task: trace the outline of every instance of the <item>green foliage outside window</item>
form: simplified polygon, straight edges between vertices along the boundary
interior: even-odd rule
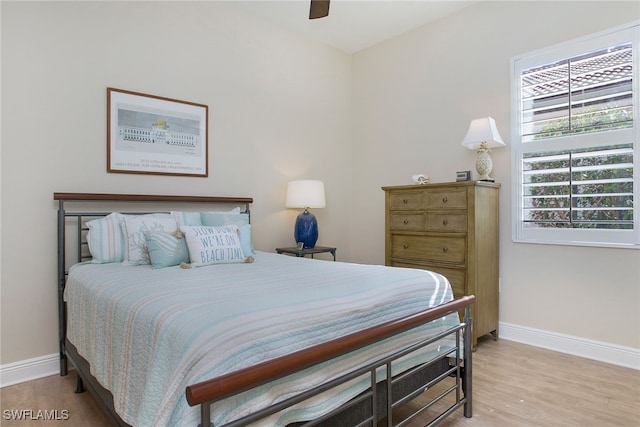
[[[631,143],[612,146],[525,155],[523,160],[525,192],[524,197],[525,221],[531,226],[543,227],[568,228],[633,229],[633,147]],[[587,113],[574,117],[570,121],[568,117],[552,121],[543,126],[535,139],[544,139],[584,133],[590,133],[631,127],[633,122],[631,112],[624,109],[614,107]]]

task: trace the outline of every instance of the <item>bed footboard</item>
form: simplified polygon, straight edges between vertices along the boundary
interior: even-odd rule
[[[377,420],[376,396],[377,372],[380,367],[386,368],[386,378],[391,378],[391,363],[401,357],[450,335],[455,336],[456,346],[449,352],[428,363],[434,363],[443,358],[448,358],[453,362],[450,369],[431,381],[418,387],[415,391],[395,402],[392,397],[392,384],[399,379],[393,378],[387,388],[387,406],[384,411],[388,426],[392,425],[392,413],[394,408],[406,403],[445,378],[454,377],[455,383],[414,413],[413,417],[448,395],[455,394],[455,402],[439,414],[427,425],[435,425],[458,408],[464,405],[464,417],[472,417],[472,358],[470,305],[475,301],[475,296],[466,296],[461,298],[404,318],[389,322],[244,369],[188,386],[186,390],[186,399],[190,406],[200,405],[201,426],[213,427],[210,406],[215,402],[247,390],[350,352],[403,332],[464,309],[465,317],[461,324],[402,349],[393,354],[347,373],[331,381],[224,425],[224,427],[239,427],[273,414],[364,374],[370,375],[372,385],[369,391],[319,419],[303,424],[312,426],[362,400],[371,399],[371,415],[359,425],[376,425]],[[409,421],[411,417],[399,424]]]

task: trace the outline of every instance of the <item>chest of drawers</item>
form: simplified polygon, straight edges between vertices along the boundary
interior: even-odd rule
[[[467,181],[463,182],[385,187],[385,264],[391,266],[426,269],[443,274],[451,283],[455,297],[475,295],[476,301],[471,308],[473,323],[473,344],[475,348],[478,337],[488,334],[498,337],[498,222],[499,184],[484,182]]]

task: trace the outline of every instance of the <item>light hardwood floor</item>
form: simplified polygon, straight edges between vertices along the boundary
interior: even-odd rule
[[[484,337],[479,343],[474,355],[473,378],[473,417],[468,419],[463,416],[462,408],[439,425],[445,427],[473,426],[492,427],[572,427],[640,427],[640,371],[554,352],[505,340],[493,341]],[[108,427],[109,422],[89,393],[75,394],[75,373],[70,373],[67,377],[53,376],[0,389],[1,426],[5,427],[50,426],[68,427],[75,426]],[[5,419],[6,410],[22,410],[31,410],[68,411],[68,420],[52,421],[13,421]],[[419,421],[411,423],[411,427],[422,425]]]

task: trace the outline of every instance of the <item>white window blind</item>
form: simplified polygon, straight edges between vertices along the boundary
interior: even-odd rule
[[[605,245],[640,247],[640,228],[638,200],[640,182],[638,139],[638,27],[636,24],[512,59],[514,96],[512,137],[514,149],[514,204],[513,229],[515,241],[543,243]]]
[[[617,229],[626,230],[633,229],[633,150],[630,144],[575,151],[570,150],[548,153],[528,153],[523,156],[523,227],[549,227],[595,229]]]

